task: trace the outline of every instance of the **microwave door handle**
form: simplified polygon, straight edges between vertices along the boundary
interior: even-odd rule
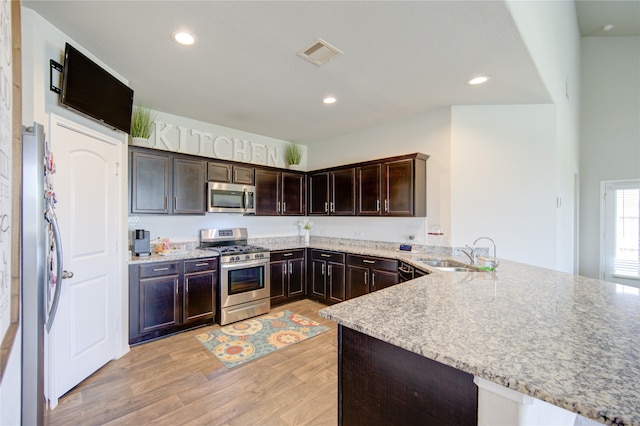
[[[248,199],[249,195],[247,190],[245,187],[244,191],[243,202],[243,209],[246,210],[247,210],[248,207],[247,207],[249,203]]]

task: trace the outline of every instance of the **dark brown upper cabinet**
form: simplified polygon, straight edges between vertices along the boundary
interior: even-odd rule
[[[254,167],[247,167],[224,162],[215,162],[209,161],[207,164],[207,180],[212,181],[228,183],[233,183],[250,185],[254,185]]]
[[[309,215],[336,215],[351,216],[356,214],[356,203],[355,170],[354,166],[325,172],[313,173],[309,174]]]
[[[257,168],[255,172],[256,200],[256,215],[270,215],[274,216],[285,215],[305,215],[305,196],[306,190],[304,173],[285,172],[271,169],[261,169]]]
[[[204,214],[206,209],[205,172],[206,162],[195,157],[176,155],[145,149],[132,149],[130,153],[130,212],[137,214]]]

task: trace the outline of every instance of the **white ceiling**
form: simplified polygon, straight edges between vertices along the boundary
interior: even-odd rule
[[[126,78],[135,92],[135,102],[149,105],[155,110],[281,139],[308,144],[451,104],[508,104],[549,102],[549,95],[529,56],[505,4],[501,1],[188,1],[41,1],[23,0],[23,5],[35,11]],[[320,37],[345,53],[320,68],[295,55],[312,43]],[[178,46],[169,36],[178,29],[189,29],[198,37],[195,46]],[[487,85],[472,87],[464,83],[477,74],[489,74],[493,77]],[[320,100],[329,93],[339,100],[332,106],[323,105]],[[580,5],[602,2],[580,1],[578,11],[588,9]]]

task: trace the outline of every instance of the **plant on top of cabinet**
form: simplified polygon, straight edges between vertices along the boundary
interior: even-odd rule
[[[301,145],[293,143],[286,146],[285,151],[285,157],[286,161],[289,166],[299,166],[304,152],[304,147]]]
[[[133,110],[131,124],[131,137],[134,138],[149,139],[151,132],[151,128],[154,123],[155,117],[156,114],[148,107],[141,105],[136,105]]]

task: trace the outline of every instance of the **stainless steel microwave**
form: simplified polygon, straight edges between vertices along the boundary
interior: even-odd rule
[[[215,213],[219,212],[230,213],[255,214],[255,187],[247,185],[212,182],[208,182],[207,212]]]

